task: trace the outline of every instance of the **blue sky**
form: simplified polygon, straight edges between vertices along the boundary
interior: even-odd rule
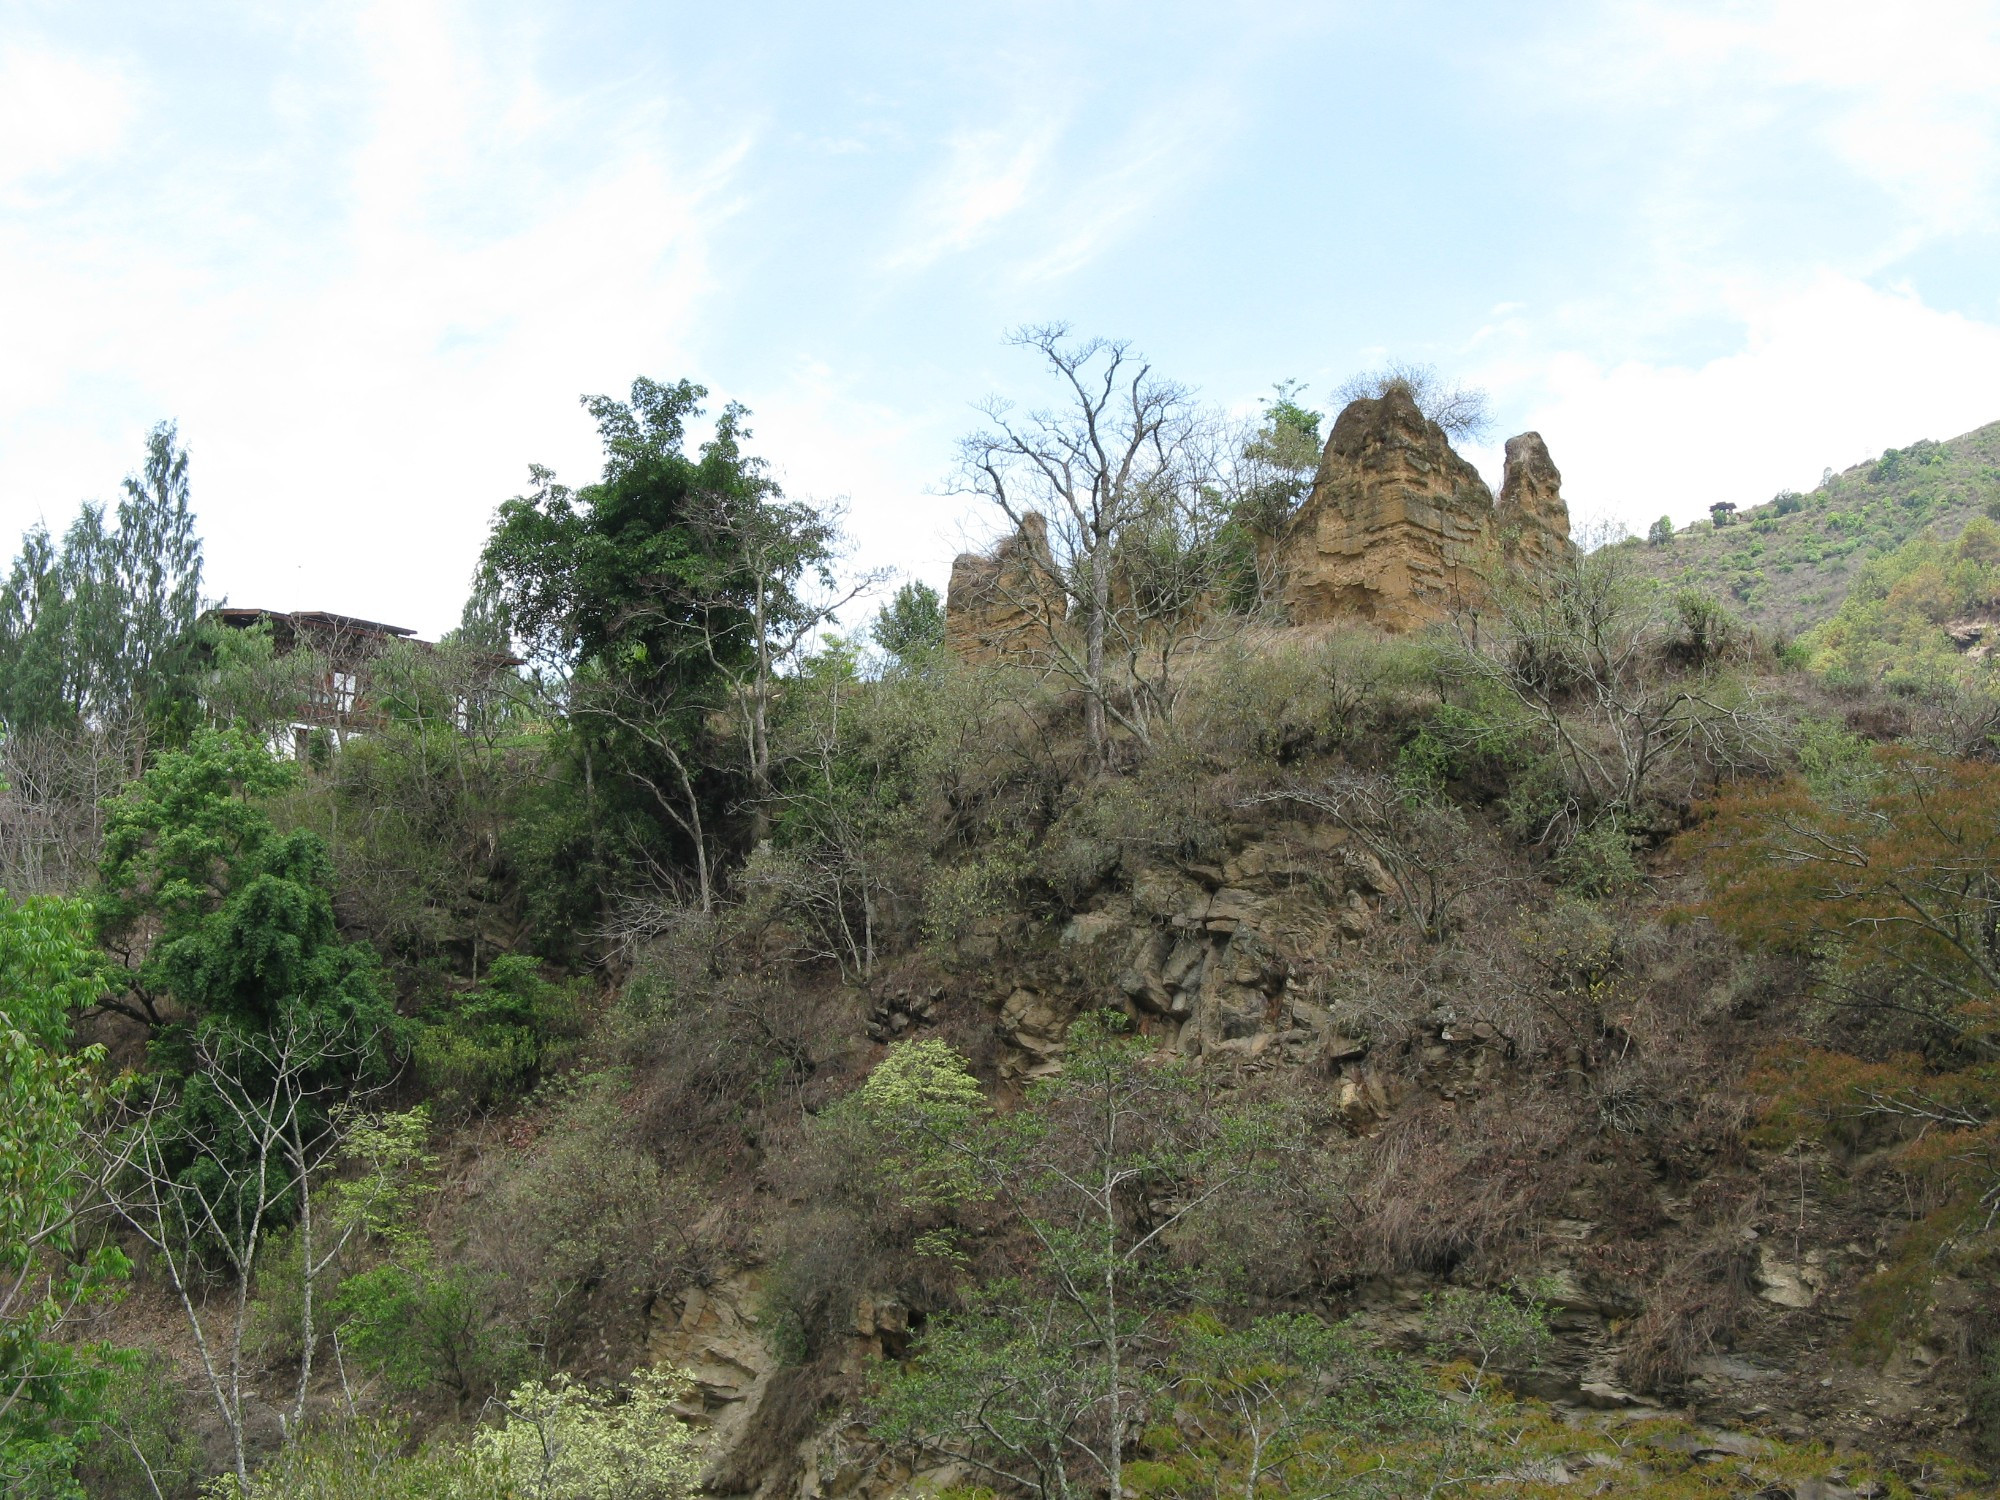
[[[1033,367],[1001,340],[1011,325],[1056,318],[1137,343],[1166,371],[1239,411],[1286,377],[1317,395],[1386,356],[1427,362],[1491,390],[1501,431],[1542,430],[1580,516],[1634,524],[1763,498],[1889,447],[2000,417],[2000,2],[1775,3],[716,5],[536,0],[314,4],[0,0],[0,537],[114,494],[153,420],[177,417],[190,447],[213,590],[238,603],[344,610],[436,630],[454,621],[491,510],[541,461],[577,483],[595,475],[595,440],[576,396],[686,374],[754,408],[757,442],[795,495],[847,500],[859,559],[942,580],[952,553],[991,520],[936,492],[974,401],[995,390],[1033,398]]]

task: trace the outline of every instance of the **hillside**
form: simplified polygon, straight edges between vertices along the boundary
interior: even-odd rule
[[[827,635],[842,540],[826,514],[783,498],[734,428],[689,452],[698,386],[635,381],[632,404],[600,399],[604,477],[573,491],[546,481],[499,509],[463,631],[435,644],[343,615],[239,610],[169,618],[80,565],[99,532],[27,539],[0,642],[0,1493],[37,1500],[1294,1500],[1595,1495],[1640,1500],[1972,1500],[2000,1459],[2000,795],[1991,683],[1948,673],[1925,691],[1757,638],[1634,573],[1645,548],[1572,549],[1546,453],[1522,440],[1505,511],[1548,518],[1531,551],[1511,524],[1476,559],[1516,574],[1470,617],[1380,585],[1448,575],[1446,547],[1502,506],[1453,467],[1443,429],[1394,392],[1350,403],[1321,456],[1299,544],[1345,612],[1285,620],[1226,510],[1207,532],[1128,512],[1119,587],[1085,591],[1058,523],[959,568],[954,602],[907,584],[860,639]],[[2000,526],[1979,517],[1882,595],[1882,623],[2000,593]],[[144,556],[182,509],[171,491],[121,512],[117,544]],[[1216,489],[1165,466],[1138,489],[1192,509]],[[1396,567],[1354,568],[1352,520],[1389,515],[1370,544]],[[157,675],[111,672],[149,638]],[[1420,478],[1458,506],[1408,504]]]
[[[1740,511],[1722,528],[1704,520],[1683,528],[1662,544],[1632,542],[1644,571],[1662,580],[1695,586],[1724,601],[1749,622],[1778,636],[1795,636],[1832,617],[1866,562],[1895,550],[1927,526],[1950,538],[1987,506],[2000,506],[2000,421],[1944,442],[1922,441],[1827,477],[1809,494],[1782,494],[1761,505]]]

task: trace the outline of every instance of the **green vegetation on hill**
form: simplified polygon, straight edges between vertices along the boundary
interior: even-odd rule
[[[1656,525],[1647,540],[1629,542],[1647,573],[1662,580],[1696,587],[1722,600],[1749,622],[1782,638],[1797,635],[1834,616],[1868,563],[1895,550],[1925,530],[1946,541],[1955,537],[1971,518],[2000,505],[2000,421],[1947,441],[1921,441],[1825,478],[1810,494],[1782,493],[1763,505],[1737,512],[1720,525],[1705,520],[1675,531]]]
[[[1252,503],[1294,492],[1314,415],[1274,402],[1242,467],[1157,465],[1065,553],[1110,651],[1076,652],[1077,620],[999,660],[958,657],[935,594],[911,585],[847,639],[826,629],[847,587],[835,518],[779,495],[732,406],[707,445],[685,449],[700,387],[639,381],[630,404],[598,399],[605,475],[572,492],[546,474],[500,512],[460,638],[395,646],[359,666],[369,714],[338,742],[291,737],[334,667],[253,632],[186,651],[174,703],[30,714],[22,684],[79,680],[98,631],[0,637],[0,1152],[0,1491],[37,1500],[692,1500],[693,1494],[1045,1500],[1604,1495],[1952,1497],[1990,1494],[2000,1423],[2000,694],[1935,634],[2000,598],[2000,527],[1980,516],[1864,558],[1838,615],[1781,651],[1697,588],[1644,575],[1672,543],[1597,550],[1426,633],[1276,625],[1255,590],[1208,589]],[[1079,498],[1108,484],[1088,443],[1073,452]],[[119,584],[96,617],[141,619],[143,596]],[[1112,587],[1141,544],[1157,588]],[[1159,416],[1091,408],[1129,440]],[[1126,357],[1098,344],[1054,373]]]

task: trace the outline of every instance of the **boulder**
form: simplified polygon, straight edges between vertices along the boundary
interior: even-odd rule
[[[1018,1051],[1002,1061],[1002,1076],[1012,1080],[1045,1076],[1059,1071],[1069,1019],[1065,1011],[1046,997],[1033,990],[1018,987],[1002,1005],[999,1020],[1001,1032]]]

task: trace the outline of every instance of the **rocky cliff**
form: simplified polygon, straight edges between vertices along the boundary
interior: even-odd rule
[[[1283,610],[1294,625],[1360,619],[1390,631],[1409,631],[1444,618],[1455,608],[1479,606],[1501,580],[1545,577],[1575,554],[1559,474],[1539,433],[1527,432],[1508,440],[1503,484],[1498,502],[1473,465],[1455,452],[1441,427],[1427,419],[1407,392],[1395,388],[1380,398],[1355,400],[1336,419],[1309,496],[1269,547],[1265,570],[1279,582]],[[968,661],[1030,656],[1064,620],[1043,518],[1032,513],[990,553],[964,552],[954,562],[947,598],[947,638],[953,650]]]
[[[1023,516],[1019,528],[988,553],[964,552],[954,560],[947,595],[946,632],[949,647],[969,662],[1033,654],[1064,618],[1064,597],[1054,578],[1054,563],[1047,539],[1046,520],[1032,511]]]
[[[1563,562],[1572,550],[1559,476],[1538,433],[1521,434],[1507,443],[1506,476],[1499,505],[1474,467],[1453,450],[1443,430],[1424,416],[1408,393],[1395,388],[1379,398],[1357,400],[1334,423],[1311,493],[1276,545],[1285,609],[1294,624],[1357,618],[1396,632],[1418,628],[1485,599],[1502,576],[1539,576]]]

